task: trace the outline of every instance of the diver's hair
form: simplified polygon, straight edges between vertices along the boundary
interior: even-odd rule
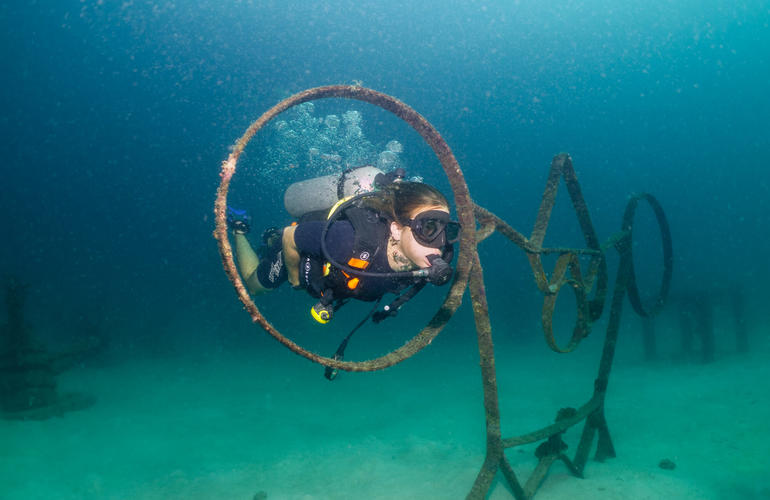
[[[367,199],[367,204],[393,220],[403,225],[407,225],[411,217],[419,208],[430,206],[438,206],[449,207],[449,203],[442,193],[435,188],[425,183],[401,181],[392,183],[379,190],[378,195]]]

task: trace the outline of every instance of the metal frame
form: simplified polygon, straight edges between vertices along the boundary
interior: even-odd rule
[[[623,303],[627,293],[634,310],[643,317],[653,316],[662,308],[668,293],[672,270],[672,248],[669,227],[660,204],[649,193],[633,196],[626,207],[620,231],[601,245],[592,224],[570,157],[562,152],[553,159],[541,205],[531,235],[527,238],[490,212],[472,202],[462,172],[446,142],[428,121],[405,104],[385,94],[359,86],[336,85],[310,89],[285,99],[269,110],[253,123],[236,143],[231,154],[222,166],[220,183],[215,204],[216,226],[214,233],[226,273],[250,316],[271,335],[295,353],[327,367],[349,371],[374,371],[392,366],[412,356],[429,344],[447,323],[459,305],[466,287],[470,290],[480,356],[487,436],[486,457],[467,498],[484,499],[498,470],[502,472],[517,500],[531,499],[554,462],[562,461],[575,476],[582,477],[594,439],[598,435],[595,458],[600,461],[616,455],[604,413],[604,403],[614,355]],[[450,182],[459,219],[464,228],[480,228],[462,232],[454,281],[442,305],[428,324],[406,344],[379,358],[366,361],[344,361],[322,356],[297,345],[274,328],[260,312],[250,297],[237,271],[228,237],[225,217],[228,189],[240,155],[254,134],[278,114],[297,104],[323,98],[349,98],[371,103],[391,112],[413,127],[434,150]],[[593,396],[579,408],[563,408],[557,413],[556,422],[533,432],[510,438],[502,438],[494,352],[482,267],[476,246],[496,230],[527,253],[536,285],[544,296],[542,315],[546,343],[556,352],[571,352],[589,332],[592,323],[602,315],[608,283],[606,252],[613,248],[620,253],[620,261],[612,294],[609,320]],[[635,211],[639,201],[646,201],[654,212],[660,227],[663,247],[663,278],[659,294],[648,309],[642,304],[634,276],[632,242]],[[561,178],[565,184],[584,236],[587,248],[546,248],[542,246]],[[577,302],[577,316],[571,339],[566,346],[558,346],[553,334],[552,317],[557,295],[566,286],[574,291]],[[535,451],[538,464],[528,479],[522,484],[505,456],[505,449],[542,441]],[[584,426],[574,458],[570,459],[564,452],[568,448],[561,435],[569,428],[582,422]],[[559,255],[549,278],[543,266],[542,255]],[[588,257],[587,271],[581,268],[580,256]]]

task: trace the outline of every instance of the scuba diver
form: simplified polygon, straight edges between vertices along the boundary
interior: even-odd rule
[[[450,220],[449,203],[442,193],[430,185],[419,182],[402,181],[405,172],[401,168],[385,174],[371,166],[347,171],[335,179],[333,199],[338,202],[329,208],[327,196],[320,204],[327,204],[325,209],[305,210],[292,207],[292,203],[305,206],[329,190],[318,184],[305,186],[301,196],[292,196],[291,186],[285,200],[288,211],[294,215],[304,211],[297,222],[282,229],[270,228],[263,233],[261,246],[255,252],[246,237],[250,229],[250,217],[244,212],[228,207],[228,225],[234,236],[238,268],[249,291],[253,294],[265,293],[288,281],[296,289],[303,289],[319,301],[311,309],[312,318],[323,324],[331,320],[334,312],[351,299],[376,302],[375,306],[359,326],[371,317],[376,322],[395,315],[400,307],[428,283],[443,285],[450,280],[452,273],[453,244],[459,239],[460,223]],[[374,311],[386,293],[401,294],[381,311]],[[355,184],[354,195],[345,197],[349,190],[345,182]],[[340,347],[336,356],[340,358],[351,332]],[[366,169],[371,169],[366,180],[360,177]]]

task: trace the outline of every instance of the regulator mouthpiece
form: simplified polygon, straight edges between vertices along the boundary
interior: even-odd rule
[[[451,278],[453,271],[452,267],[439,255],[429,255],[427,258],[431,265],[427,270],[427,278],[430,283],[439,286],[446,284]]]

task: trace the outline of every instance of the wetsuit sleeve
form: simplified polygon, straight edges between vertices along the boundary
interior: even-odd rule
[[[337,261],[346,262],[349,258],[352,251],[354,239],[354,231],[352,225],[347,221],[339,221],[332,224],[326,236],[326,247],[332,257]],[[298,224],[294,234],[295,243],[300,254],[306,254],[322,258],[321,243],[321,237],[326,221],[312,221]]]

